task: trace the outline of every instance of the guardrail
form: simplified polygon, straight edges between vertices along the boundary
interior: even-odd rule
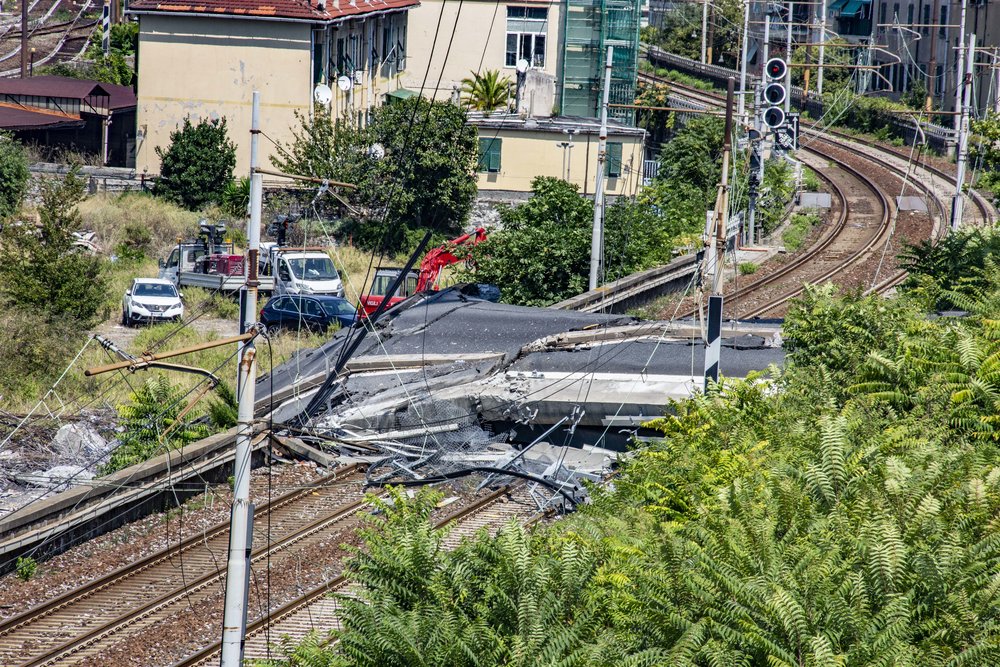
[[[586,312],[599,312],[621,313],[630,308],[647,303],[657,297],[687,285],[696,272],[704,251],[698,253],[683,255],[664,265],[633,274],[552,305],[550,308]]]

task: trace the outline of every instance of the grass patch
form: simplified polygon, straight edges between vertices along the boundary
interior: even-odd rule
[[[716,87],[710,82],[688,74],[671,69],[659,68],[655,68],[653,71],[656,76],[663,78],[676,83],[708,92],[716,90]]]
[[[162,256],[165,250],[176,243],[178,238],[187,238],[196,232],[200,215],[186,210],[145,193],[127,193],[119,194],[99,193],[89,197],[78,205],[82,220],[82,226],[95,232],[99,242],[106,253],[111,254],[117,246],[127,240],[128,228],[134,226],[149,230],[150,238],[146,250],[148,255],[154,258]]]
[[[743,262],[738,265],[738,270],[740,275],[751,275],[755,273],[758,269],[758,265],[753,262]]]
[[[819,216],[814,212],[798,213],[792,215],[788,226],[782,234],[782,241],[787,251],[792,252],[797,250],[801,247],[813,226],[820,222]]]

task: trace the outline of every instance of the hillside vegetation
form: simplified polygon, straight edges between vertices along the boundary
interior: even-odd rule
[[[349,571],[362,590],[346,602],[342,630],[286,648],[288,665],[542,665],[955,666],[1000,664],[1000,343],[1000,273],[990,257],[985,268],[968,268],[954,281],[934,269],[914,277],[906,295],[890,300],[874,297],[834,297],[833,287],[810,287],[785,321],[789,364],[741,381],[725,380],[706,394],[676,404],[669,415],[649,423],[662,435],[625,458],[614,484],[596,491],[594,503],[566,519],[530,533],[511,523],[495,539],[483,534],[450,553],[427,520],[432,496],[397,505],[374,520]],[[964,318],[928,318],[922,305],[936,300],[933,290],[945,290],[969,312]]]

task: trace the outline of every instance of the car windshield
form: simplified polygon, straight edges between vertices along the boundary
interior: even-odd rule
[[[177,297],[177,293],[175,288],[172,284],[162,283],[136,283],[133,289],[133,296],[142,297]]]
[[[338,274],[330,257],[318,257],[316,258],[310,258],[288,259],[287,261],[292,272],[296,278],[303,280],[331,280],[339,278]]]
[[[349,302],[345,300],[324,300],[322,303],[324,309],[327,314],[332,316],[341,315],[354,315],[356,311],[354,306]]]

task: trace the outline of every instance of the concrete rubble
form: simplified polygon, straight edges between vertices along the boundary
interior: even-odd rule
[[[358,369],[342,376],[336,397],[297,435],[312,446],[371,461],[370,479],[379,483],[450,478],[475,469],[489,479],[508,477],[490,469],[506,468],[517,474],[547,480],[548,486],[538,494],[550,500],[562,490],[582,491],[581,480],[603,477],[634,438],[652,435],[642,424],[668,411],[671,401],[686,398],[702,387],[703,346],[696,330],[661,322],[641,322],[629,316],[593,314],[490,303],[453,288],[407,302],[389,313],[366,338],[350,362]],[[745,331],[724,339],[723,373],[738,378],[784,360],[776,327],[758,327],[749,336]],[[260,391],[279,390],[302,378],[325,377],[353,330],[344,330],[318,349],[306,351],[261,381]],[[304,392],[298,401],[289,401],[272,416],[277,425],[292,418],[310,401],[313,392]],[[412,363],[417,356],[436,357],[433,366]]]

